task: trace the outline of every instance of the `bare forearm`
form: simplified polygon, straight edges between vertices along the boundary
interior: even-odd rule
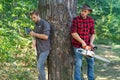
[[[87,44],[82,40],[78,34],[79,33],[72,33],[72,37],[79,42],[84,46]]]
[[[90,43],[93,44],[95,38],[95,34],[92,34],[90,39]]]
[[[48,39],[48,36],[44,34],[41,34],[35,33],[34,36],[35,37],[46,40]]]
[[[39,34],[34,32],[30,32],[30,35],[34,37],[35,37],[46,40],[48,39],[48,36],[44,34]]]

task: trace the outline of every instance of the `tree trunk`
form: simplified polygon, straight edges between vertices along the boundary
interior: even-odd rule
[[[73,64],[74,60],[73,58],[70,39],[70,29],[71,21],[74,16],[76,16],[77,8],[77,0],[39,0],[39,8],[38,6],[40,13],[40,15],[42,19],[45,19],[50,22],[50,23],[52,27],[52,48],[51,52],[49,56],[48,63],[48,80],[73,80]]]

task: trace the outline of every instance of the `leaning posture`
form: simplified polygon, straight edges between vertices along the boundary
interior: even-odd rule
[[[82,80],[81,72],[82,62],[82,56],[83,58],[82,54],[78,53],[77,50],[77,49],[81,49],[79,48],[83,49],[90,50],[89,46],[94,47],[93,43],[94,41],[95,36],[94,25],[94,19],[91,17],[87,15],[89,14],[93,11],[92,10],[89,5],[86,5],[86,4],[82,6],[81,9],[80,15],[76,17],[72,20],[71,32],[72,40],[71,40],[75,55],[75,60],[76,60],[75,64],[74,75],[74,80]],[[85,57],[87,62],[87,72],[88,80],[94,80],[94,58],[91,58]]]
[[[30,15],[31,19],[35,22],[35,26],[33,31],[30,31],[30,35],[33,37],[34,37],[33,43],[33,47],[36,48],[37,52],[37,65],[39,73],[38,80],[46,80],[45,72],[44,69],[44,65],[46,61],[49,54],[51,48],[50,41],[50,29],[51,31],[50,24],[48,22],[40,18],[39,11],[38,10],[34,10],[34,11],[30,13]]]

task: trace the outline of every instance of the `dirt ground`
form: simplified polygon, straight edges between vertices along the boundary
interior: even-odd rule
[[[95,80],[120,80],[120,45],[111,46],[101,45],[97,45],[98,49],[95,51],[97,55],[104,57],[110,60],[111,62],[109,64],[99,60],[95,59]],[[0,80],[36,80],[37,78],[38,73],[37,70],[36,65],[33,69],[33,67],[25,67],[15,66],[15,63],[0,63]],[[87,80],[87,76],[86,74],[87,70],[86,68],[86,64],[82,65],[84,66],[83,71],[85,80]]]
[[[108,63],[95,59],[95,80],[120,80],[120,45],[112,46],[98,45],[97,44],[98,48],[96,51],[96,54],[105,58],[109,59],[109,60],[112,62]],[[84,70],[83,73],[84,71],[84,76],[85,80],[87,80],[86,72],[87,72],[85,68]]]

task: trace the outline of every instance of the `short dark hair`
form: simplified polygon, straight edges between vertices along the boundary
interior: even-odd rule
[[[29,14],[32,15],[34,14],[38,16],[39,14],[39,10],[34,10]]]

